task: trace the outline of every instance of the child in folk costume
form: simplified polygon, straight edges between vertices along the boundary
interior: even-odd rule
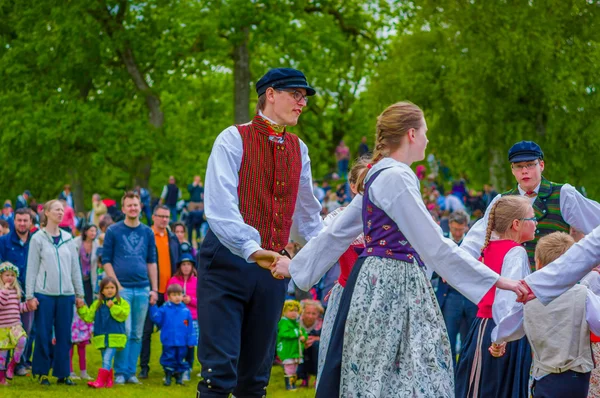
[[[328,302],[322,326],[319,349],[318,363],[317,384],[324,364],[327,352],[335,319],[337,315],[340,301],[346,282],[354,264],[358,260],[358,256],[364,248],[364,237],[361,233],[352,243],[348,249],[341,255],[338,261],[340,265],[340,275],[337,282],[331,290],[326,298]],[[359,176],[365,173],[367,168],[368,162],[363,159],[359,159],[353,166],[349,172],[348,179],[352,193],[357,194],[356,184]],[[345,207],[341,207],[328,214],[324,221],[324,225],[328,225],[343,211]]]
[[[466,338],[464,349],[458,363],[456,382],[456,397],[505,397],[509,398],[528,397],[528,386],[531,362],[531,350],[525,338],[497,347],[492,336],[492,331],[498,322],[508,314],[515,305],[516,296],[511,292],[497,291],[493,287],[479,303],[477,317]],[[526,250],[520,244],[534,239],[537,224],[532,206],[527,198],[519,196],[503,196],[493,205],[490,214],[485,242],[480,260],[494,271],[512,279],[522,279],[530,273],[529,262]],[[491,346],[493,350],[507,351],[506,355],[496,359],[488,350]]]
[[[273,275],[291,275],[297,286],[306,289],[315,278],[332,266],[350,243],[364,231],[366,248],[352,269],[343,293],[324,367],[317,389],[317,398],[361,396],[377,397],[454,397],[454,378],[448,337],[436,298],[423,266],[429,266],[472,301],[478,302],[492,286],[516,291],[522,300],[527,290],[517,282],[502,277],[474,259],[448,239],[443,237],[441,229],[432,219],[423,202],[419,188],[419,180],[410,168],[411,163],[424,159],[427,142],[427,126],[421,110],[413,103],[399,102],[387,108],[379,117],[377,123],[377,138],[372,167],[364,178],[358,179],[358,189],[364,196],[357,195],[347,208],[290,262],[281,258],[273,268]]]
[[[600,331],[600,295],[600,274],[596,271],[591,271],[582,281],[545,306],[536,298],[525,305],[515,304],[510,314],[503,319],[493,333],[498,341],[510,341],[521,338],[525,334],[531,345],[534,356],[532,374],[534,379],[532,392],[534,398],[549,397],[587,398],[591,371],[595,367],[589,338],[591,330],[598,335]],[[538,241],[535,253],[536,270],[540,270],[566,252],[574,243],[573,238],[565,233],[556,232],[545,236]],[[502,350],[498,350],[494,355],[502,355]]]
[[[27,336],[25,331],[22,326],[20,315],[21,313],[30,311],[26,303],[20,301],[22,293],[18,280],[19,272],[18,268],[10,262],[5,262],[0,265],[0,385],[8,385],[6,379],[12,380],[15,367],[19,362],[27,340]],[[12,360],[7,364],[9,350],[13,350]]]
[[[296,390],[295,382],[296,382],[298,364],[302,362],[303,358],[304,343],[307,338],[307,332],[298,324],[298,317],[301,311],[301,307],[299,302],[295,300],[286,300],[282,312],[283,315],[278,324],[277,345],[277,355],[283,364],[286,390]]]
[[[86,356],[86,347],[92,338],[93,330],[93,323],[89,323],[82,320],[75,310],[71,329],[72,339],[72,345],[70,353],[71,363],[71,378],[75,380],[80,379],[74,371],[73,366],[73,356],[76,347],[78,354],[81,379],[88,380],[93,380],[87,373]]]
[[[100,283],[100,290],[97,298],[89,308],[85,305],[78,309],[78,314],[84,322],[94,322],[94,334],[92,342],[96,349],[100,349],[102,357],[102,364],[96,380],[88,382],[88,386],[95,388],[112,388],[114,379],[113,366],[113,360],[117,351],[124,348],[127,342],[126,328],[125,324],[130,312],[130,307],[128,302],[119,296],[117,282],[113,277],[105,276]]]

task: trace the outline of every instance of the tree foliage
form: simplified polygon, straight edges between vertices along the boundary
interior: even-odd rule
[[[73,185],[80,202],[95,192],[114,197],[137,184],[150,187],[157,194],[169,174],[185,184],[195,174],[203,174],[214,137],[228,125],[248,120],[255,104],[254,82],[271,67],[290,66],[303,70],[318,92],[294,129],[309,146],[315,176],[322,177],[334,164],[332,151],[342,138],[355,150],[362,135],[373,137],[376,116],[389,104],[406,98],[424,108],[430,129],[430,149],[457,174],[465,172],[476,185],[493,179],[502,187],[511,181],[505,158],[507,148],[518,139],[538,140],[547,155],[547,175],[555,180],[586,186],[593,195],[599,194],[593,171],[599,166],[596,154],[600,148],[598,87],[600,56],[598,40],[600,6],[595,1],[506,1],[494,2],[443,0],[418,2],[347,0],[201,0],[192,2],[180,0],[47,0],[33,3],[22,0],[0,0],[0,169],[0,192],[11,198],[29,188],[41,201],[56,196],[65,182]]]

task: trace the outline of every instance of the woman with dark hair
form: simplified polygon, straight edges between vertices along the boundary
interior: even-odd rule
[[[97,282],[97,250],[99,245],[97,240],[98,230],[97,226],[93,224],[88,224],[83,227],[81,235],[75,238],[74,240],[79,258],[85,295],[85,303],[89,306],[93,303],[94,290]]]

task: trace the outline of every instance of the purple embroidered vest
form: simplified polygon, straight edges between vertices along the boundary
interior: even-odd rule
[[[416,260],[419,266],[425,266],[416,251],[408,241],[396,223],[382,210],[373,204],[369,196],[369,189],[372,183],[384,169],[381,169],[374,174],[365,185],[363,200],[362,214],[365,242],[365,248],[360,256],[361,257],[375,256],[385,258],[391,258],[405,262],[412,263]]]

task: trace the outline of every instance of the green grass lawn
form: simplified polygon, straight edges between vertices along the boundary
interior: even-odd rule
[[[77,381],[78,385],[74,387],[59,386],[55,385],[56,379],[50,378],[53,385],[49,387],[42,387],[30,377],[15,377],[10,386],[0,386],[0,398],[28,398],[61,397],[86,398],[93,397],[115,397],[122,398],[145,397],[159,398],[163,397],[176,398],[194,398],[196,394],[196,386],[199,379],[195,375],[199,373],[199,365],[196,361],[191,381],[184,386],[175,385],[174,380],[171,387],[162,386],[163,373],[159,361],[161,350],[158,333],[154,333],[152,345],[151,370],[149,379],[143,381],[143,385],[133,385],[115,386],[111,389],[101,389],[97,390],[90,388],[82,381]],[[287,392],[284,387],[283,372],[281,367],[273,367],[271,381],[268,390],[268,397],[275,398],[293,397],[300,398],[312,398],[315,394],[314,388],[306,389],[300,389],[294,392]],[[87,352],[88,373],[94,378],[97,374],[97,370],[101,363],[99,351],[88,345]],[[78,363],[76,354],[73,361],[77,372]]]

